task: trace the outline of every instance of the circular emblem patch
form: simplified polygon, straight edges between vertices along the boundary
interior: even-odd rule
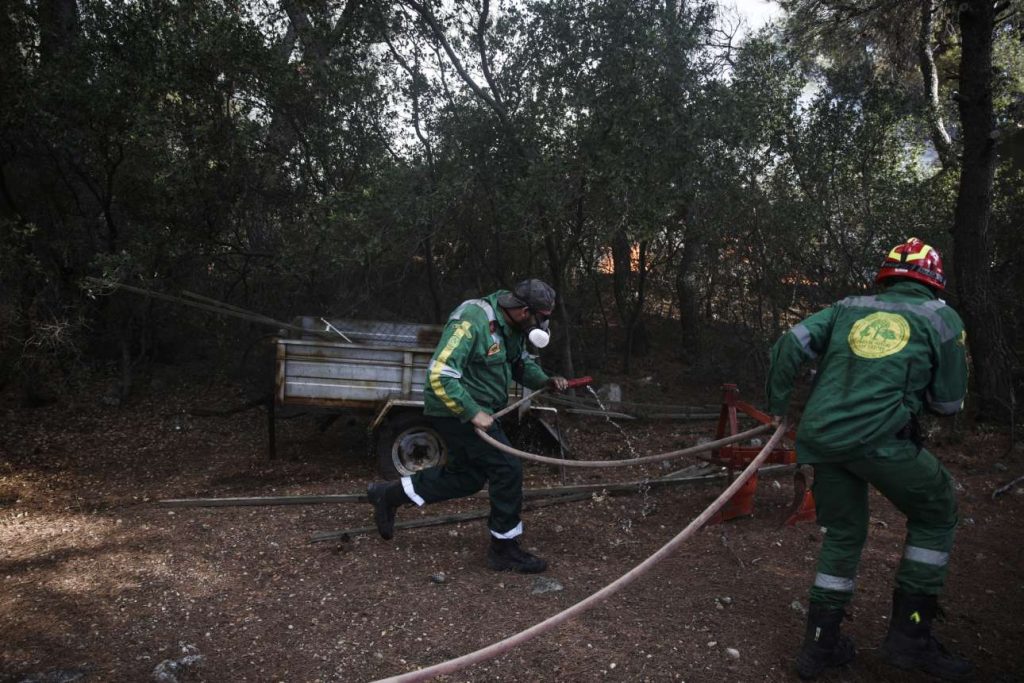
[[[880,358],[897,353],[905,347],[910,337],[910,327],[906,319],[897,314],[881,312],[877,312],[857,321],[853,326],[848,337],[848,343],[853,352],[860,357],[872,359]]]

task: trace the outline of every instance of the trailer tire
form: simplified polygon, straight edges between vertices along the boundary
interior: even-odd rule
[[[442,436],[432,427],[428,418],[418,411],[403,411],[389,418],[378,430],[376,445],[379,471],[385,479],[396,479],[402,476],[408,476],[420,470],[444,463],[447,453],[447,447]]]

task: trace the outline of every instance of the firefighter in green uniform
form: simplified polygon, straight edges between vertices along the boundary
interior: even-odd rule
[[[937,296],[944,290],[945,279],[939,252],[914,237],[890,251],[875,280],[883,289],[878,295],[849,297],[805,319],[782,336],[772,349],[767,388],[769,408],[777,424],[786,413],[795,378],[803,362],[817,358],[818,366],[813,389],[799,424],[796,441],[799,462],[813,464],[817,518],[825,533],[813,584],[805,637],[795,665],[802,679],[813,679],[826,668],[843,666],[855,658],[853,641],[839,633],[845,607],[853,595],[857,570],[868,527],[868,485],[875,487],[907,517],[907,532],[903,555],[897,572],[889,630],[881,648],[882,658],[902,669],[918,669],[948,680],[961,680],[971,675],[972,663],[949,652],[930,634],[937,611],[937,599],[945,580],[958,517],[953,482],[945,467],[923,446],[916,416],[923,410],[949,416],[962,409],[967,385],[965,334],[960,316]]]
[[[488,565],[493,569],[533,573],[545,571],[546,561],[521,549],[516,538],[522,534],[522,461],[485,443],[475,432],[477,427],[499,442],[509,444],[500,424],[491,417],[508,403],[508,390],[512,379],[534,390],[547,386],[562,392],[568,384],[563,377],[549,377],[534,361],[527,350],[527,339],[539,348],[548,345],[548,321],[555,304],[555,291],[541,280],[529,279],[518,283],[512,291],[500,290],[485,297],[463,302],[451,315],[430,364],[424,394],[424,412],[448,446],[446,464],[426,469],[391,483],[372,483],[367,492],[370,503],[374,506],[376,526],[384,540],[393,537],[395,514],[399,506],[410,502],[420,505],[472,495],[487,483],[490,501]]]

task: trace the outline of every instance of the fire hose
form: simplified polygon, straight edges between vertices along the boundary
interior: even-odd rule
[[[628,459],[594,461],[590,460],[572,460],[549,457],[520,450],[496,440],[478,426],[475,433],[486,443],[506,453],[521,459],[553,465],[586,468],[621,467],[657,462],[687,456],[745,440],[771,430],[770,425],[760,425],[754,428],[720,439],[684,449]],[[547,389],[543,388],[509,405],[492,416],[495,420],[510,412],[526,401],[532,399]],[[568,389],[587,385],[593,380],[589,376],[568,381]]]
[[[674,537],[648,558],[612,583],[581,601],[545,620],[507,638],[465,655],[415,671],[380,680],[374,683],[405,683],[428,680],[440,675],[452,673],[496,657],[529,640],[550,630],[607,599],[636,580],[673,552],[714,516],[753,475],[786,433],[788,425],[783,421],[760,451],[736,479],[699,515]]]
[[[627,459],[594,461],[590,460],[572,460],[549,457],[520,450],[496,440],[481,429],[476,429],[477,434],[488,444],[506,453],[525,460],[562,466],[592,468],[630,466],[667,460],[716,449],[722,446],[732,444],[771,430],[768,424],[759,426],[724,438],[679,450]]]

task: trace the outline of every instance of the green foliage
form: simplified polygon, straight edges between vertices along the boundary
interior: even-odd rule
[[[461,298],[533,275],[551,279],[564,293],[566,326],[601,324],[608,331],[602,347],[576,338],[566,354],[594,363],[618,343],[624,363],[643,346],[645,317],[680,315],[684,338],[695,342],[703,325],[731,324],[753,332],[751,353],[796,314],[869,284],[881,252],[913,233],[943,248],[956,186],[951,173],[937,173],[928,153],[930,129],[908,75],[908,52],[891,29],[914,23],[887,10],[842,29],[868,38],[857,48],[831,43],[805,3],[792,3],[806,42],[789,43],[769,31],[726,53],[714,49],[716,4],[628,0],[418,3],[270,3],[61,0],[73,20],[56,23],[33,2],[14,2],[1,21],[0,127],[0,321],[23,332],[0,355],[14,359],[39,330],[61,319],[63,337],[87,359],[152,359],[201,332],[234,332],[208,316],[122,295],[92,297],[77,285],[85,275],[101,275],[164,290],[192,290],[282,319],[305,314],[437,320]],[[1009,130],[1020,102],[1020,42],[1010,28],[999,39],[1001,119]],[[1012,225],[1021,203],[1013,172],[1001,171],[995,224],[1000,260],[1020,262]],[[936,57],[945,74],[956,50],[943,48]]]

